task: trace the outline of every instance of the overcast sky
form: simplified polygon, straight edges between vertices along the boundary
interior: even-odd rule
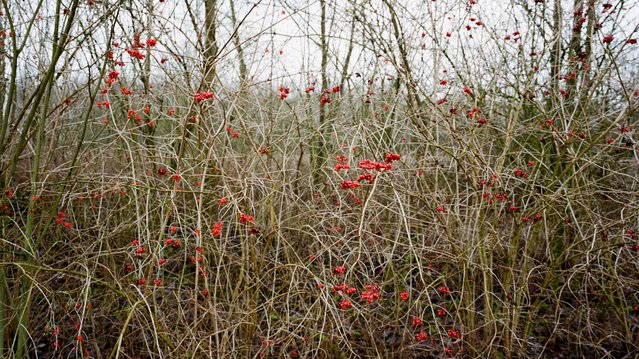
[[[548,50],[538,32],[533,36],[528,19],[533,17],[537,26],[548,29],[552,21],[552,1],[540,5],[530,0],[513,1],[479,0],[473,5],[461,0],[427,0],[415,1],[393,1],[403,33],[412,70],[420,86],[436,92],[439,78],[455,81],[455,70],[474,75],[472,81],[489,81],[490,73],[499,70],[507,71],[518,63],[537,61],[530,56],[534,51],[540,60],[548,57]],[[320,1],[285,1],[264,0],[256,2],[236,1],[235,8],[238,21],[246,17],[239,30],[251,81],[256,84],[267,82],[272,88],[282,85],[302,89],[319,79],[321,56],[319,47],[320,19]],[[353,51],[348,72],[351,76],[351,85],[358,83],[365,84],[370,79],[394,79],[397,75],[399,53],[389,19],[389,11],[381,0],[350,1],[340,0],[327,0],[327,29],[329,36],[329,69],[333,83],[337,83],[345,58],[351,32],[351,20],[356,16]],[[122,49],[133,42],[133,35],[139,33],[142,40],[150,36],[157,38],[158,46],[153,50],[152,73],[157,81],[163,81],[167,72],[182,71],[173,55],[181,56],[190,68],[201,68],[202,62],[197,50],[197,31],[203,28],[204,8],[202,0],[190,0],[190,12],[183,0],[154,1],[152,29],[147,29],[146,0],[131,0],[117,13],[122,25],[115,28],[115,41],[123,45],[114,53],[127,64],[131,62]],[[638,37],[639,8],[634,1],[609,1],[613,8],[604,12],[603,1],[597,1],[595,8],[604,26],[596,36],[595,52],[605,51],[600,38],[614,33],[616,38],[610,47],[624,46],[625,39]],[[229,1],[220,1],[218,42],[223,54],[218,64],[222,81],[232,87],[238,78],[237,54],[230,38],[233,28],[230,18]],[[24,55],[24,69],[44,68],[50,51],[50,31],[54,2],[46,0],[41,21],[36,25]],[[99,2],[90,7],[83,1],[77,26],[87,27],[115,2]],[[564,41],[570,38],[573,15],[572,1],[562,1],[564,13]],[[627,46],[620,58],[620,65],[637,63],[639,46]],[[109,23],[92,30],[96,48],[104,47]],[[30,2],[18,2],[25,9],[15,21],[24,23],[35,5]],[[92,63],[90,54],[75,54],[76,67]],[[89,69],[85,68],[76,74],[80,78],[90,75]],[[120,69],[124,74],[136,72],[132,66]],[[622,71],[635,71],[630,66]],[[510,35],[513,39],[509,41],[503,40]]]

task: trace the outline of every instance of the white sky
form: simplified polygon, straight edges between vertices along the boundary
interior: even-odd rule
[[[401,0],[394,3],[402,26],[412,69],[421,87],[427,87],[432,91],[441,91],[436,85],[440,79],[456,80],[453,66],[442,56],[444,50],[468,82],[485,82],[492,78],[491,71],[505,71],[519,64],[535,61],[527,55],[535,49],[543,60],[549,57],[540,37],[526,27],[524,7],[514,4],[524,4],[532,9],[538,24],[551,23],[552,1],[542,5],[529,0],[512,1],[480,0],[471,7],[466,0]],[[247,17],[239,32],[245,51],[245,58],[253,83],[260,83],[272,79],[271,87],[286,86],[303,89],[313,80],[319,80],[320,60],[319,42],[320,24],[320,1],[290,1],[258,0],[259,4]],[[393,58],[397,61],[399,55],[388,18],[389,13],[381,0],[348,1],[342,0],[328,0],[329,68],[333,84],[337,84],[347,48],[353,9],[371,26],[365,27],[357,21],[354,38],[356,45],[352,55],[349,72],[352,79],[364,85],[369,78],[395,77],[397,73]],[[130,11],[122,6],[118,17],[123,25],[116,27],[116,42],[131,44],[133,35],[138,31],[143,41],[150,35],[158,39],[159,45],[152,52],[153,73],[157,82],[167,74],[178,75],[181,70],[169,51],[182,55],[189,68],[201,68],[202,62],[196,52],[197,35],[183,0],[154,1],[153,28],[149,33],[145,26],[147,19],[145,0],[132,0]],[[53,3],[46,0],[48,6],[41,10],[42,17],[33,30],[22,58],[25,74],[46,66],[50,49],[50,29],[52,22]],[[639,9],[636,1],[623,1],[623,11],[620,1],[610,1],[621,18],[613,30],[611,20],[604,21],[602,32],[596,35],[596,52],[605,51],[599,39],[606,34],[614,34],[613,51],[623,44],[625,38],[638,37]],[[234,43],[230,41],[218,66],[222,82],[232,87],[239,76]],[[220,47],[228,41],[232,31],[228,1],[220,0],[218,40]],[[103,13],[115,1],[105,0],[93,6],[83,5],[77,27],[85,27]],[[625,72],[630,73],[638,61],[639,45],[626,47],[619,61]],[[34,3],[13,1],[10,6],[25,6],[24,11],[16,11],[16,24],[25,24],[33,10]],[[98,52],[105,46],[107,27],[103,26],[90,30]],[[573,14],[571,1],[563,1],[565,38],[569,37]],[[191,8],[198,27],[203,28],[203,0],[191,0]],[[76,68],[95,61],[85,43],[76,56]],[[253,2],[235,1],[238,21],[253,7]],[[98,69],[85,67],[70,75],[80,79],[95,75]],[[519,43],[503,41],[504,36],[515,31],[522,33]],[[121,57],[129,66],[121,69],[123,76],[135,74],[127,54]],[[597,1],[596,9],[599,16],[608,15],[602,12],[604,1]],[[391,50],[386,52],[378,45],[385,42]],[[162,57],[170,59],[164,64],[158,63]],[[542,13],[543,6],[547,6],[545,18]],[[353,77],[356,72],[362,74],[362,78]]]

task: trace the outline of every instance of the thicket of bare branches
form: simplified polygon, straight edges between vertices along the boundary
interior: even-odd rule
[[[637,82],[639,7],[636,1],[552,0],[514,1],[333,1],[117,0],[40,0],[32,2],[3,0],[0,9],[0,317],[0,356],[5,357],[428,357],[632,357],[639,349],[639,225],[637,117],[639,90]]]

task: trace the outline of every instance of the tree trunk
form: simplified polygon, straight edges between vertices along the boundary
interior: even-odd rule
[[[582,75],[580,96],[579,97],[579,104],[582,108],[582,111],[587,109],[589,107],[587,100],[590,92],[589,90],[592,82],[590,69],[591,65],[592,51],[592,44],[595,30],[596,20],[595,0],[588,0],[588,6],[587,23],[588,25],[584,41],[584,55],[582,60],[582,68],[580,72]]]
[[[323,128],[327,120],[327,105],[320,104],[318,134],[314,152],[314,157],[312,160],[312,164],[313,184],[316,190],[323,183],[324,177],[322,170],[327,161],[327,156],[326,141],[324,137],[324,130]],[[321,45],[321,71],[322,91],[323,91],[329,88],[327,73],[328,53],[328,46],[326,34],[326,0],[320,0],[321,12],[321,20],[320,24],[321,28]]]
[[[578,60],[581,46],[581,38],[582,24],[581,19],[583,15],[577,15],[584,11],[584,4],[583,0],[574,0],[574,4],[573,11],[574,9],[572,32],[572,36],[569,45],[569,64],[570,78],[567,82],[567,99],[571,100],[580,98],[576,95],[579,72],[578,68],[579,64]]]
[[[235,31],[233,38],[234,44],[237,52],[239,64],[240,80],[241,82],[240,87],[242,90],[246,86],[247,78],[247,67],[244,59],[244,55],[240,37],[239,35],[239,31]],[[235,11],[234,0],[230,0],[231,21],[234,29],[237,28],[238,25]]]
[[[554,0],[553,19],[553,30],[550,55],[550,68],[552,99],[548,105],[553,108],[556,101],[553,99],[559,94],[559,76],[561,69],[561,65],[562,61],[561,57],[562,47],[562,34],[561,36],[562,28],[562,13],[561,0]]]
[[[204,76],[204,80],[205,86],[211,89],[214,87],[213,85],[216,78],[216,59],[218,48],[216,38],[216,27],[217,23],[216,19],[217,7],[217,0],[205,0],[205,42],[204,55],[205,59]]]

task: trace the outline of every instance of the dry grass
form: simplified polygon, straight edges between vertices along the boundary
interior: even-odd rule
[[[191,77],[199,77],[197,69],[155,84],[153,91],[142,80],[142,62],[136,62],[134,74],[121,74],[108,93],[99,93],[114,63],[107,61],[92,85],[72,94],[51,84],[53,91],[34,106],[20,103],[26,115],[34,107],[33,125],[3,141],[2,174],[5,191],[0,200],[0,321],[3,357],[189,358],[256,357],[512,358],[545,357],[632,358],[639,350],[638,199],[637,96],[629,82],[612,82],[622,50],[608,47],[597,58],[600,62],[581,98],[534,83],[528,69],[494,78],[493,89],[446,84],[447,101],[437,102],[440,96],[413,86],[400,74],[396,87],[349,82],[322,106],[320,86],[306,94],[303,87],[290,89],[296,96],[283,100],[273,84],[247,83],[240,91],[217,84],[214,98],[196,101]],[[42,88],[23,87],[35,95],[46,93],[46,80]],[[122,93],[120,85],[132,89],[130,96]],[[515,84],[500,88],[503,79]]]

